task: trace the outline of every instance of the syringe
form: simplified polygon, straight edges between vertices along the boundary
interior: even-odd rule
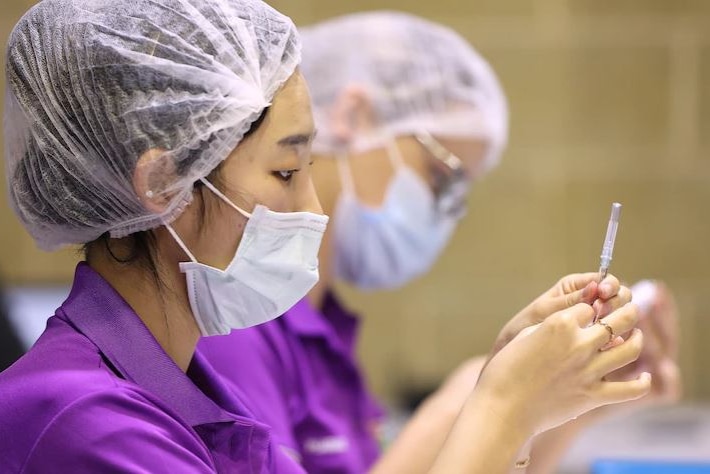
[[[622,205],[619,203],[613,203],[611,209],[611,213],[608,225],[601,255],[601,259],[599,271],[599,282],[600,284],[607,275],[608,270],[612,260],[614,245],[619,223],[620,213]]]

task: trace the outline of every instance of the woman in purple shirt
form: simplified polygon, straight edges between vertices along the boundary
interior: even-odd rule
[[[219,334],[275,318],[303,297],[317,280],[317,253],[326,222],[310,179],[310,142],[314,133],[308,93],[298,69],[301,43],[291,20],[256,0],[130,0],[44,0],[21,19],[10,37],[7,56],[6,154],[10,199],[17,215],[39,245],[49,250],[66,244],[84,244],[87,261],[78,265],[71,293],[32,350],[0,375],[0,472],[303,472],[302,468],[273,443],[269,428],[255,417],[244,398],[226,386],[195,349],[199,337]]]
[[[21,19],[8,42],[5,124],[6,158],[10,198],[16,214],[39,245],[47,250],[67,244],[85,244],[86,260],[78,265],[72,291],[32,350],[0,375],[0,465],[4,472],[304,472],[263,419],[254,394],[220,378],[196,347],[199,337],[212,337],[269,321],[288,310],[312,288],[318,277],[317,252],[326,224],[310,176],[310,145],[314,132],[308,93],[297,67],[301,56],[298,37],[291,21],[258,0],[42,0]],[[649,375],[625,382],[607,382],[602,377],[638,357],[642,340],[637,330],[623,343],[612,336],[632,330],[639,315],[614,278],[572,294],[580,300],[602,295],[610,313],[603,324],[590,325],[595,312],[588,303],[566,308],[536,305],[546,321],[515,336],[492,360],[475,389],[469,393],[447,441],[437,448],[436,462],[427,463],[432,472],[498,473],[514,464],[526,439],[598,406],[640,397],[649,390]],[[333,441],[319,441],[316,449],[332,449]],[[603,353],[598,350],[614,340],[620,344]]]
[[[318,133],[313,145],[315,154],[314,179],[322,205],[333,218],[320,253],[320,282],[301,303],[273,322],[222,337],[202,340],[198,347],[219,373],[250,395],[260,416],[268,421],[278,442],[312,473],[362,473],[379,461],[376,469],[385,472],[425,472],[431,465],[476,379],[483,360],[466,362],[423,407],[391,448],[381,454],[378,432],[384,413],[369,392],[356,357],[359,319],[342,307],[331,286],[340,279],[365,289],[393,289],[424,273],[434,264],[463,214],[471,183],[497,164],[507,139],[508,117],[505,96],[489,64],[454,31],[409,15],[390,12],[372,12],[333,19],[301,30],[304,43],[303,71],[311,90]],[[566,277],[511,322],[496,343],[499,348],[525,327],[540,321],[553,312],[579,302],[583,288],[598,277],[595,273]],[[550,436],[545,447],[534,451],[535,467],[544,472],[554,463],[560,440]],[[611,290],[602,299],[612,298],[618,291],[618,281],[610,279]]]

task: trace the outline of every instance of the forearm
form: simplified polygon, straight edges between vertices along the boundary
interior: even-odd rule
[[[426,473],[433,464],[456,420],[460,407],[451,406],[443,397],[435,395],[425,401],[416,411],[409,422],[373,468],[371,474],[383,474],[396,472],[419,473]]]
[[[508,410],[500,404],[489,403],[480,395],[473,395],[464,405],[463,409],[458,411],[447,403],[445,397],[433,397],[423,404],[393,444],[372,470],[370,474],[381,474],[395,472],[420,473],[447,473],[451,472],[486,473],[507,472],[517,459],[520,449],[530,435],[518,426],[509,422]]]
[[[447,474],[453,472],[475,474],[484,474],[507,473],[518,459],[518,453],[533,433],[520,418],[514,406],[507,402],[483,396],[475,391],[463,408],[433,465],[429,472],[433,474]]]
[[[595,412],[591,412],[582,416],[559,427],[536,436],[533,441],[531,456],[532,461],[527,471],[527,474],[542,474],[555,472],[563,457],[580,433],[585,429],[596,421],[599,417]]]

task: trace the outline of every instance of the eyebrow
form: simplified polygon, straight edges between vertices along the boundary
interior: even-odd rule
[[[291,147],[305,145],[311,142],[317,135],[317,131],[315,131],[311,134],[297,134],[285,137],[278,141],[278,146]]]

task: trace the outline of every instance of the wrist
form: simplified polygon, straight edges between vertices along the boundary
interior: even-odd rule
[[[504,430],[510,438],[520,449],[534,436],[536,429],[535,423],[531,418],[523,400],[518,400],[509,395],[502,395],[483,387],[477,387],[467,401],[466,404],[477,405],[479,410],[483,411],[488,419],[502,430]]]
[[[524,469],[528,467],[532,461],[531,457],[533,441],[533,438],[529,438],[525,443],[520,449],[517,454],[515,458],[514,470],[520,469]]]
[[[431,471],[435,473],[466,472],[506,472],[521,460],[518,456],[532,433],[526,424],[517,422],[518,405],[495,397],[485,390],[475,389],[468,397],[441,450]]]

